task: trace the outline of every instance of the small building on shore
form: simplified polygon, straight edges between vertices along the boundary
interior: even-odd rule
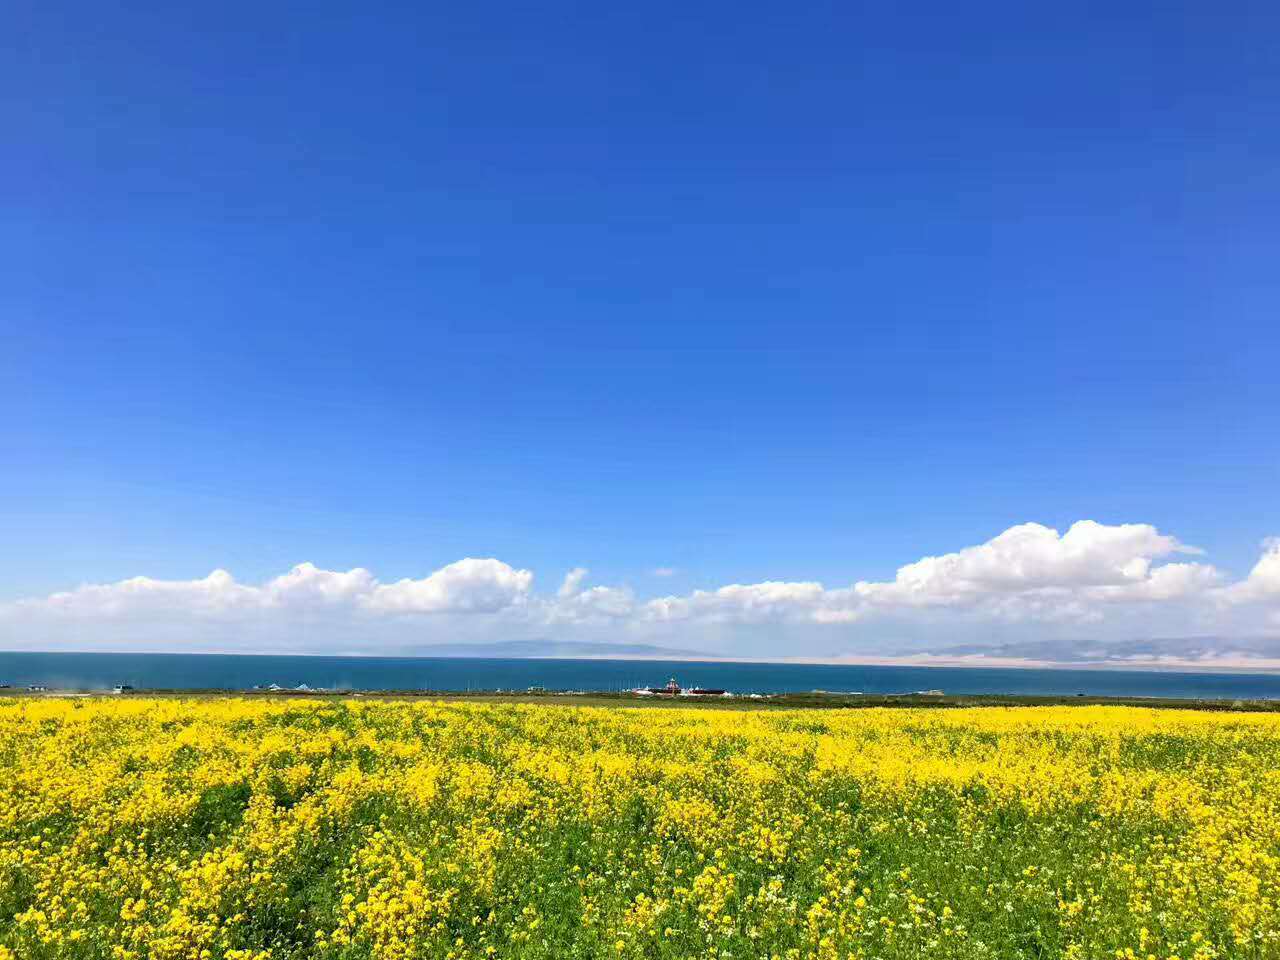
[[[644,687],[636,689],[633,692],[640,695],[655,695],[676,696],[681,694],[682,690],[680,685],[673,676],[663,687]]]
[[[732,696],[729,692],[723,689],[715,688],[704,688],[696,686],[684,689],[673,676],[663,687],[641,687],[631,691],[634,695],[647,696],[669,696],[673,698],[677,696],[690,697],[721,697]]]

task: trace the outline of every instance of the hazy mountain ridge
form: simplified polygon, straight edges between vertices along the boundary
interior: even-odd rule
[[[1101,665],[1120,666],[1173,661],[1188,663],[1202,662],[1209,666],[1216,663],[1254,660],[1272,663],[1280,654],[1280,638],[1273,636],[1228,637],[1212,635],[1200,636],[1136,638],[1125,641],[1107,641],[1105,645],[1085,639],[1071,645],[1058,640],[1046,641],[1032,640],[990,645],[968,644],[949,647],[937,651],[938,655],[1014,659],[1070,665]]]
[[[646,644],[545,640],[517,640],[500,642],[435,644],[406,650],[404,654],[422,657],[517,659],[551,658],[661,659],[720,659],[717,655],[699,651],[671,648]]]

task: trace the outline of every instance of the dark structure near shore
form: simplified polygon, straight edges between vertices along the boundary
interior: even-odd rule
[[[643,688],[643,691],[650,694],[675,697],[679,695],[690,696],[725,696],[727,691],[723,689],[716,689],[695,687],[683,689],[673,676],[664,687],[653,687]]]

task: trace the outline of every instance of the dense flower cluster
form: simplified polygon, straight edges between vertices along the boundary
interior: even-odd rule
[[[197,960],[575,958],[1056,958],[1122,960],[1280,957],[1280,716],[1090,707],[949,710],[749,711],[648,707],[621,709],[340,700],[12,699],[0,702],[0,960]]]

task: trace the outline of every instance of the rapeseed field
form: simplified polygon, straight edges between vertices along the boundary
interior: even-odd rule
[[[0,701],[0,960],[71,958],[230,960],[466,958],[1081,958],[1280,958],[1280,716],[1092,707],[938,710],[762,711],[467,704],[360,700],[14,700]]]

